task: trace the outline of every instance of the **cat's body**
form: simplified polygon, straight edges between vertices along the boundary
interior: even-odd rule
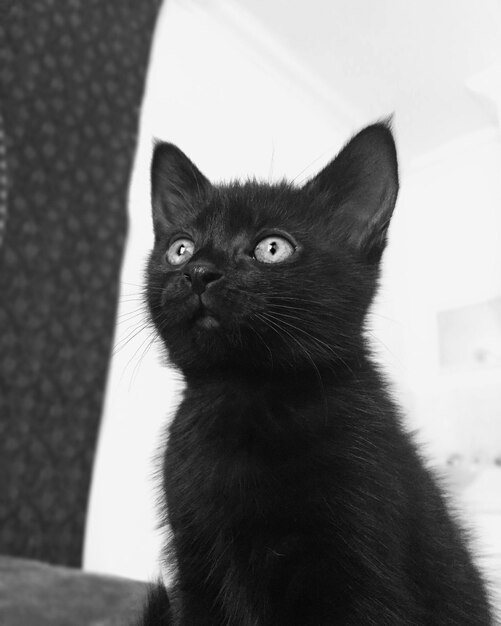
[[[364,343],[363,322],[375,290],[380,259],[398,187],[394,146],[388,128],[377,124],[360,133],[323,172],[302,189],[247,183],[214,188],[176,148],[165,143],[156,148],[152,171],[156,245],[149,264],[148,299],[152,316],[174,362],[184,374],[187,388],[171,428],[164,466],[164,493],[173,537],[170,555],[178,570],[169,601],[161,587],[153,594],[144,618],[144,625],[216,626],[441,625],[485,626],[492,623],[483,585],[465,546],[464,538],[450,517],[439,489],[420,459]]]

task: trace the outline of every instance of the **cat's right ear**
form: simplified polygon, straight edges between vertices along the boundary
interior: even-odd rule
[[[154,149],[151,167],[151,194],[154,229],[171,227],[186,221],[187,215],[195,215],[206,198],[211,188],[210,182],[178,147],[173,144],[165,142],[156,142]]]

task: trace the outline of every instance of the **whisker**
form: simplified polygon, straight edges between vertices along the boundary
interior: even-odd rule
[[[145,296],[129,296],[125,297],[121,297],[119,301],[119,306],[121,307],[125,305],[131,304],[135,304],[143,306],[144,308],[148,308],[148,304],[147,300]]]
[[[133,330],[125,337],[121,338],[115,345],[112,354],[114,356],[120,352],[127,345],[140,333],[144,330],[150,325],[150,321],[148,320],[140,325],[137,324],[133,326]]]
[[[318,345],[325,350],[331,353],[335,360],[341,362],[352,372],[354,371],[339,354],[335,352],[333,348],[316,336],[313,335],[304,329],[297,326],[283,319],[286,314],[275,314],[274,317],[277,322],[282,323],[293,329],[306,335],[307,336]],[[287,316],[287,317],[300,320],[301,319],[291,316]]]
[[[126,321],[128,321],[133,318],[142,315],[146,315],[147,311],[144,309],[138,309],[140,310],[135,310],[122,313],[116,318],[119,323],[123,323]]]
[[[327,154],[327,151],[325,151],[317,157],[307,165],[291,180],[291,184],[295,183],[296,180],[302,175],[311,167],[321,159]]]
[[[138,287],[142,289],[146,288],[144,283],[142,284],[133,283],[125,281],[121,281],[121,285],[125,285],[129,286]]]
[[[311,300],[306,298],[302,298],[295,296],[272,295],[267,296],[268,301],[269,300],[288,301],[300,302],[304,302],[314,306],[317,304],[315,302]]]
[[[369,330],[365,330],[364,332],[369,335],[370,335],[371,338],[382,346],[400,366],[405,368],[405,366],[402,360],[396,355],[394,353],[378,336]]]
[[[154,331],[152,330],[141,343],[139,346],[128,360],[122,372],[120,379],[120,381],[122,380],[125,374],[131,363],[144,345],[151,337]],[[132,382],[132,378],[129,384],[129,390],[130,390]]]
[[[271,303],[270,304],[270,305],[273,309],[278,308],[282,308],[287,310],[304,312],[309,313],[313,312],[311,308],[299,307],[295,307],[287,304]]]
[[[259,339],[267,349],[270,356],[270,361],[272,369],[273,369],[273,354],[271,350],[264,340],[260,333],[257,330],[252,324],[249,324],[248,328],[254,332],[257,336]]]
[[[280,331],[284,332],[294,341],[307,357],[311,363],[313,367],[317,377],[320,386],[322,391],[322,395],[324,406],[324,422],[327,426],[328,416],[328,409],[327,402],[324,385],[322,379],[320,372],[318,368],[313,359],[308,351],[300,341],[285,329],[279,326],[278,327],[277,333],[280,337]],[[261,313],[263,323],[265,316],[269,323],[277,327],[277,323],[268,318],[265,313]]]
[[[132,386],[134,381],[135,376],[139,373],[140,367],[146,355],[154,343],[157,339],[156,329],[152,329],[152,330],[146,339],[140,346],[141,348],[148,339],[150,339],[146,347],[141,354],[132,372],[131,379],[129,385],[129,391]],[[132,360],[136,353],[135,353],[131,359]]]
[[[304,321],[306,317],[297,315],[293,313],[287,313],[283,311],[278,311],[274,308],[282,308],[288,311],[311,312],[308,310],[303,309],[285,306],[280,307],[280,305],[272,305],[269,312],[274,312],[277,316],[292,319],[299,321]],[[321,316],[316,314],[314,319],[317,319]],[[328,319],[333,319],[330,315]]]

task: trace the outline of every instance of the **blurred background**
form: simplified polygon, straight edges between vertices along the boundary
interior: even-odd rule
[[[139,120],[139,135],[128,198],[128,231],[122,267],[113,351],[99,430],[85,530],[83,565],[86,570],[147,580],[157,574],[161,535],[158,529],[156,459],[183,383],[169,367],[148,323],[142,297],[145,260],[153,241],[149,199],[149,165],[154,137],[176,143],[212,181],[251,176],[273,181],[286,177],[300,185],[332,159],[346,141],[363,126],[391,114],[399,152],[401,188],[384,262],[380,294],[371,314],[368,336],[405,412],[409,429],[416,430],[430,463],[440,470],[473,533],[482,564],[501,590],[501,0],[423,0],[419,2],[347,0],[169,0],[162,5],[153,40]]]

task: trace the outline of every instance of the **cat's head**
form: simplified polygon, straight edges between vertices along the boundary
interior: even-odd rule
[[[386,234],[398,192],[398,177],[395,145],[388,125],[379,123],[360,131],[318,175],[299,188],[287,183],[266,184],[253,181],[214,186],[176,146],[166,143],[156,144],[152,162],[152,197],[155,243],[147,268],[147,296],[151,317],[168,350],[172,362],[187,373],[239,367],[261,371],[341,367],[355,357],[362,344],[362,325],[376,288],[379,264],[386,242]]]

